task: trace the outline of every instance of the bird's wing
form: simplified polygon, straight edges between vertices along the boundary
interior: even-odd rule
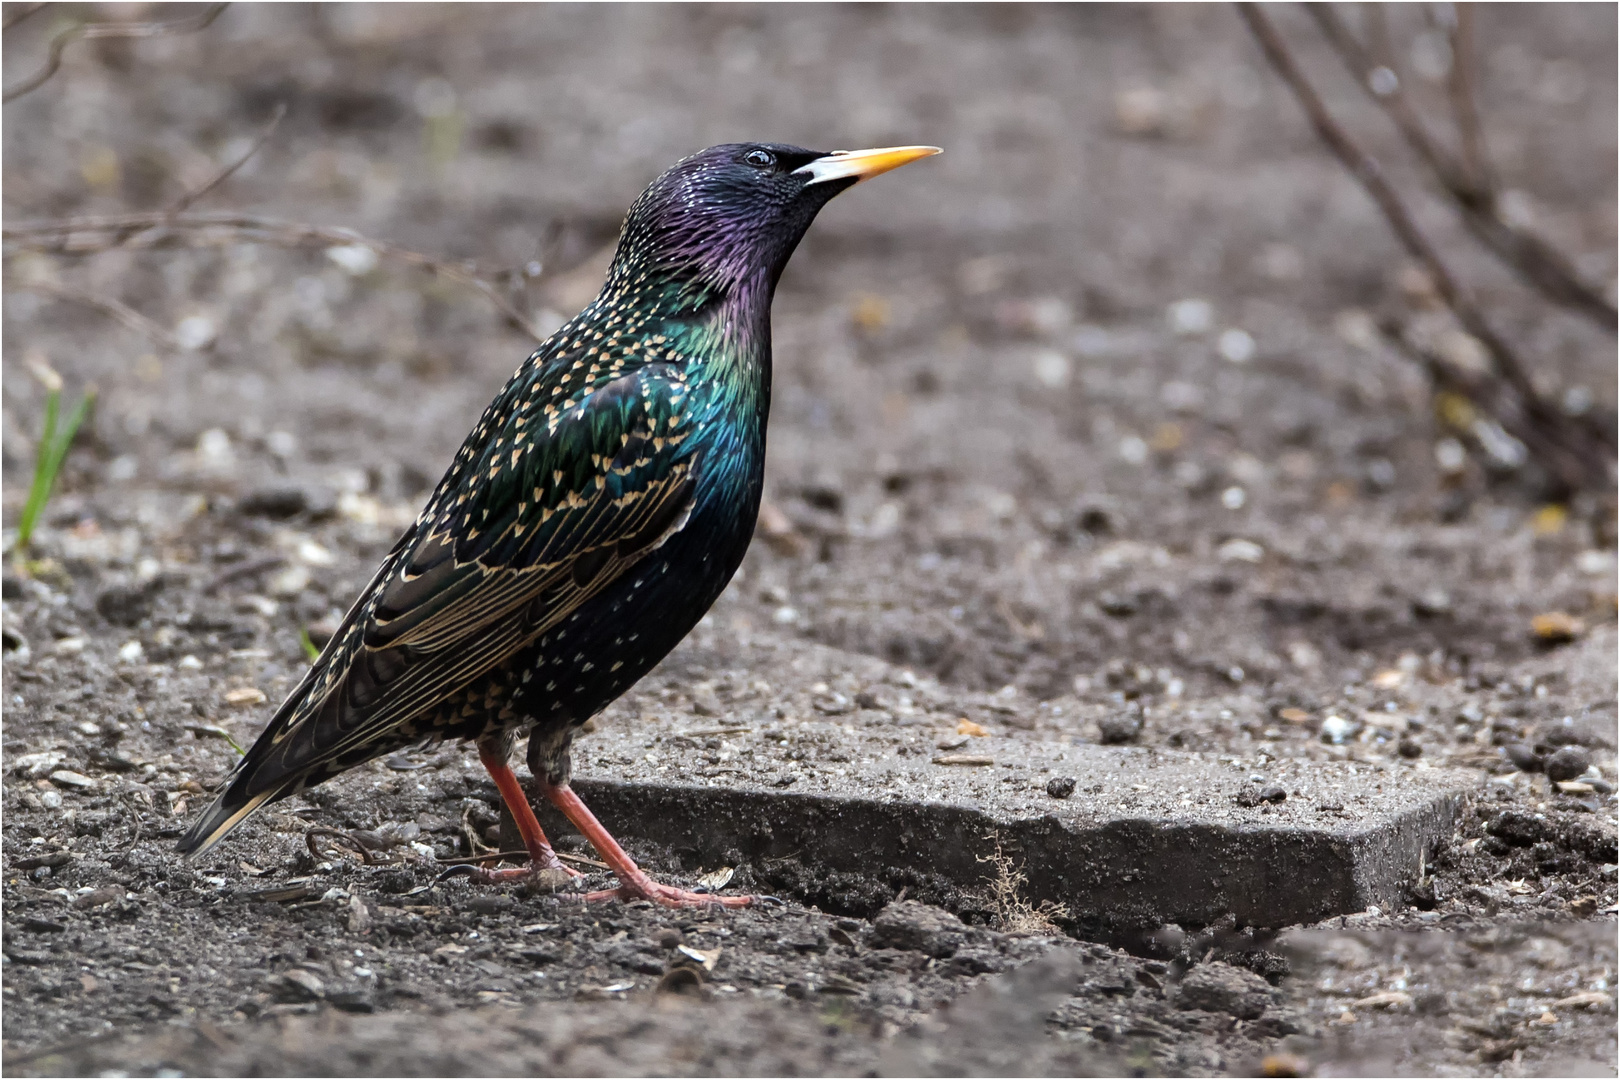
[[[678,367],[657,363],[569,390],[554,363],[549,378],[514,379],[485,413],[423,513],[394,549],[315,664],[244,758],[216,809],[224,814],[213,833],[198,822],[196,849],[210,844],[254,807],[391,749],[431,736],[432,709],[557,625],[685,523],[699,466],[690,398]]]

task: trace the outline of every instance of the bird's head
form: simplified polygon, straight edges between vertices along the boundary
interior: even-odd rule
[[[775,143],[738,143],[713,146],[680,161],[660,175],[635,202],[626,216],[608,287],[634,290],[638,283],[686,286],[695,301],[706,302],[757,282],[767,303],[784,266],[819,210],[837,194],[862,181],[922,157],[941,152],[936,147],[916,146],[826,153]]]

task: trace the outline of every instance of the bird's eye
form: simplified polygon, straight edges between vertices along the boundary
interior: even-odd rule
[[[744,161],[751,166],[762,169],[774,166],[776,162],[774,155],[762,149],[755,149],[748,152],[744,157]]]

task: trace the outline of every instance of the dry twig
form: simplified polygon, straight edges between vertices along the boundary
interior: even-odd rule
[[[205,182],[184,194],[167,209],[171,215],[177,215],[187,209],[192,204],[222,184],[244,166],[270,139],[286,114],[287,106],[282,102],[277,104],[270,119],[248,148],[233,162],[221,168]]]
[[[1236,6],[1272,67],[1288,86],[1320,138],[1373,199],[1407,251],[1423,265],[1439,295],[1463,328],[1483,345],[1497,379],[1488,382],[1459,371],[1430,353],[1419,355],[1437,381],[1461,391],[1528,447],[1558,483],[1570,489],[1591,488],[1606,489],[1612,485],[1613,455],[1602,434],[1572,424],[1541,398],[1511,346],[1493,329],[1474,300],[1425,235],[1375,157],[1365,152],[1333,117],[1274,26],[1256,4],[1244,1]],[[1429,143],[1438,161],[1447,160]]]
[[[37,280],[12,280],[9,274],[5,287],[18,288],[89,307],[102,312],[128,328],[147,337],[160,347],[171,349],[179,348],[174,336],[164,327],[127,305],[113,298],[99,296],[69,285]]]
[[[19,4],[13,12],[5,18],[0,30],[7,31],[38,12],[46,6],[44,0],[38,2]]]
[[[1370,5],[1368,15],[1381,56],[1370,53],[1347,27],[1329,2],[1305,5],[1323,33],[1362,88],[1387,113],[1403,137],[1462,211],[1468,229],[1532,286],[1554,302],[1580,312],[1613,333],[1617,325],[1617,310],[1601,293],[1582,281],[1565,255],[1533,232],[1503,220],[1499,192],[1486,156],[1480,123],[1473,97],[1472,14],[1467,5],[1459,5],[1458,22],[1453,32],[1451,95],[1462,152],[1460,160],[1434,138],[1404,92],[1403,81],[1391,65],[1382,8]],[[1391,77],[1381,82],[1374,78],[1379,68],[1387,69]]]
[[[391,261],[422,269],[479,291],[508,318],[537,341],[546,337],[495,285],[466,264],[442,260],[383,241],[370,239],[352,230],[244,214],[220,213],[179,215],[165,211],[71,218],[25,223],[0,229],[0,236],[20,250],[69,255],[94,254],[128,242],[140,247],[203,246],[227,242],[263,243],[292,248],[362,246]]]
[[[0,94],[0,102],[7,103],[36,89],[50,79],[60,69],[63,52],[68,45],[79,39],[135,39],[198,32],[209,26],[229,4],[216,2],[199,14],[167,22],[125,23],[88,23],[68,28],[55,36],[50,43],[48,59],[42,69]],[[14,21],[33,13],[28,11]]]

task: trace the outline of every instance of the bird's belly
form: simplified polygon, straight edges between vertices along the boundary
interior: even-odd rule
[[[729,515],[720,528],[710,516],[695,514],[685,527],[517,658],[512,708],[540,727],[582,723],[630,688],[686,636],[718,598],[740,562],[752,532],[752,515]]]

